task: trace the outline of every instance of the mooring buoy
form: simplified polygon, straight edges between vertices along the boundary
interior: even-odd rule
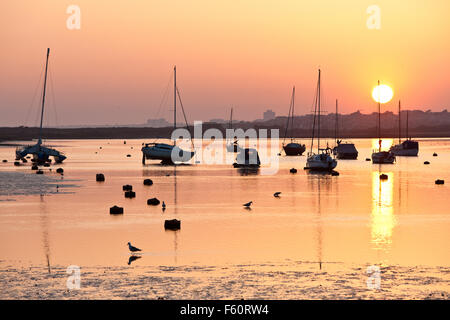
[[[174,230],[179,230],[181,227],[181,221],[176,219],[171,219],[173,220],[165,220],[164,227],[165,229]]]
[[[110,214],[123,214],[124,210],[123,207],[119,207],[115,205],[114,206],[110,208]]]
[[[149,205],[153,205],[155,206],[160,204],[160,200],[159,200],[156,198],[151,198],[147,200],[147,204]]]

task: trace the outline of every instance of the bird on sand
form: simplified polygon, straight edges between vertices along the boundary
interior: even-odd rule
[[[165,211],[166,207],[166,205],[164,201],[162,203],[162,210]]]
[[[274,195],[274,197],[280,197],[278,196],[282,193],[280,192],[276,192],[272,195]]]
[[[142,251],[142,250],[133,246],[132,246],[130,242],[128,242],[128,246],[130,251],[133,252],[135,252]]]
[[[250,208],[250,206],[251,206],[253,202],[251,201],[242,205],[245,206],[243,207]]]

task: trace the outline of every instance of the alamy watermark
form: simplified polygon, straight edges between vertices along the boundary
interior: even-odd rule
[[[66,10],[66,13],[71,15],[67,18],[66,23],[66,25],[67,29],[72,30],[77,30],[81,29],[81,10],[79,6],[77,5],[69,5]]]
[[[79,266],[75,265],[71,265],[67,267],[66,272],[66,273],[70,275],[67,279],[66,281],[66,285],[69,290],[79,290],[81,286],[81,270]]]
[[[368,274],[368,277],[366,281],[367,288],[373,290],[379,290],[381,287],[381,276],[380,267],[378,266],[372,265],[367,267],[366,273]]]
[[[222,130],[215,128],[209,128],[203,132],[202,121],[194,121],[194,133],[193,138],[189,129],[183,128],[178,128],[171,133],[171,141],[182,141],[171,149],[171,159],[173,163],[186,162],[192,161],[197,164],[205,164],[209,165],[220,164],[236,164],[237,167],[259,167],[261,164],[260,174],[265,175],[272,175],[277,173],[279,168],[279,156],[280,148],[279,129],[270,129],[270,136],[268,129],[259,129],[258,131],[252,128],[246,130],[240,129],[226,129],[224,138]],[[148,144],[143,148],[144,154],[148,149],[148,152],[164,152],[164,150],[157,150],[158,146],[152,146],[155,144]]]
[[[367,28],[373,30],[377,30],[381,29],[381,8],[377,5],[371,5],[366,9],[366,13],[370,15],[367,19],[366,24]]]

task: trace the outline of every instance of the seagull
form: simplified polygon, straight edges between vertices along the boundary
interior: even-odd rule
[[[250,206],[251,206],[253,202],[251,201],[242,205],[245,206],[243,207],[250,208]]]
[[[274,197],[280,197],[278,196],[282,193],[280,192],[275,192],[274,195]]]
[[[164,201],[163,200],[162,207],[163,212],[166,208],[166,205]]]
[[[130,251],[133,252],[142,251],[142,250],[133,246],[132,246],[130,242],[128,242],[128,246]]]

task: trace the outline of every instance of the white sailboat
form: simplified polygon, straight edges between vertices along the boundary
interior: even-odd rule
[[[40,164],[52,161],[48,157],[53,156],[56,163],[60,163],[66,159],[66,156],[61,152],[52,148],[47,147],[42,144],[42,137],[43,119],[44,113],[46,92],[47,76],[49,56],[50,52],[50,48],[48,48],[47,51],[43,89],[40,125],[38,142],[34,145],[23,146],[16,149],[16,160],[21,160],[25,163],[25,157],[29,154],[33,155],[33,162]]]
[[[308,152],[308,156],[306,164],[305,170],[318,171],[332,171],[337,165],[337,161],[331,155],[332,153],[330,147],[324,148],[320,148],[320,131],[321,97],[320,85],[321,79],[321,71],[319,68],[318,75],[318,81],[316,95],[315,100],[315,104],[312,133],[311,148],[310,152]],[[317,140],[317,153],[313,153],[313,148],[315,131],[315,127],[316,117],[318,121],[317,129],[318,127]]]
[[[399,100],[399,115],[398,113],[399,121],[399,143],[391,147],[390,150],[394,155],[399,156],[417,156],[419,151],[419,142],[411,139],[409,136],[408,127],[409,129],[409,113],[407,109],[406,114],[406,134],[407,140],[401,142],[401,103]]]
[[[381,136],[381,100],[382,99],[378,98],[378,126],[379,146],[378,151],[374,150],[373,149],[372,158],[372,163],[377,164],[392,164],[395,162],[396,158],[394,154],[392,152],[388,151],[382,151],[381,148],[382,143]],[[378,81],[378,89],[380,86],[380,81]]]
[[[174,144],[172,145],[164,143],[146,143],[141,150],[143,153],[142,163],[145,164],[145,159],[157,160],[161,160],[161,164],[173,164],[187,162],[194,156],[195,152],[191,151],[186,151],[176,146],[176,142],[174,139]],[[177,88],[176,79],[176,65],[174,68],[174,130],[177,128],[176,123],[176,110],[177,94],[179,98],[179,93]]]

